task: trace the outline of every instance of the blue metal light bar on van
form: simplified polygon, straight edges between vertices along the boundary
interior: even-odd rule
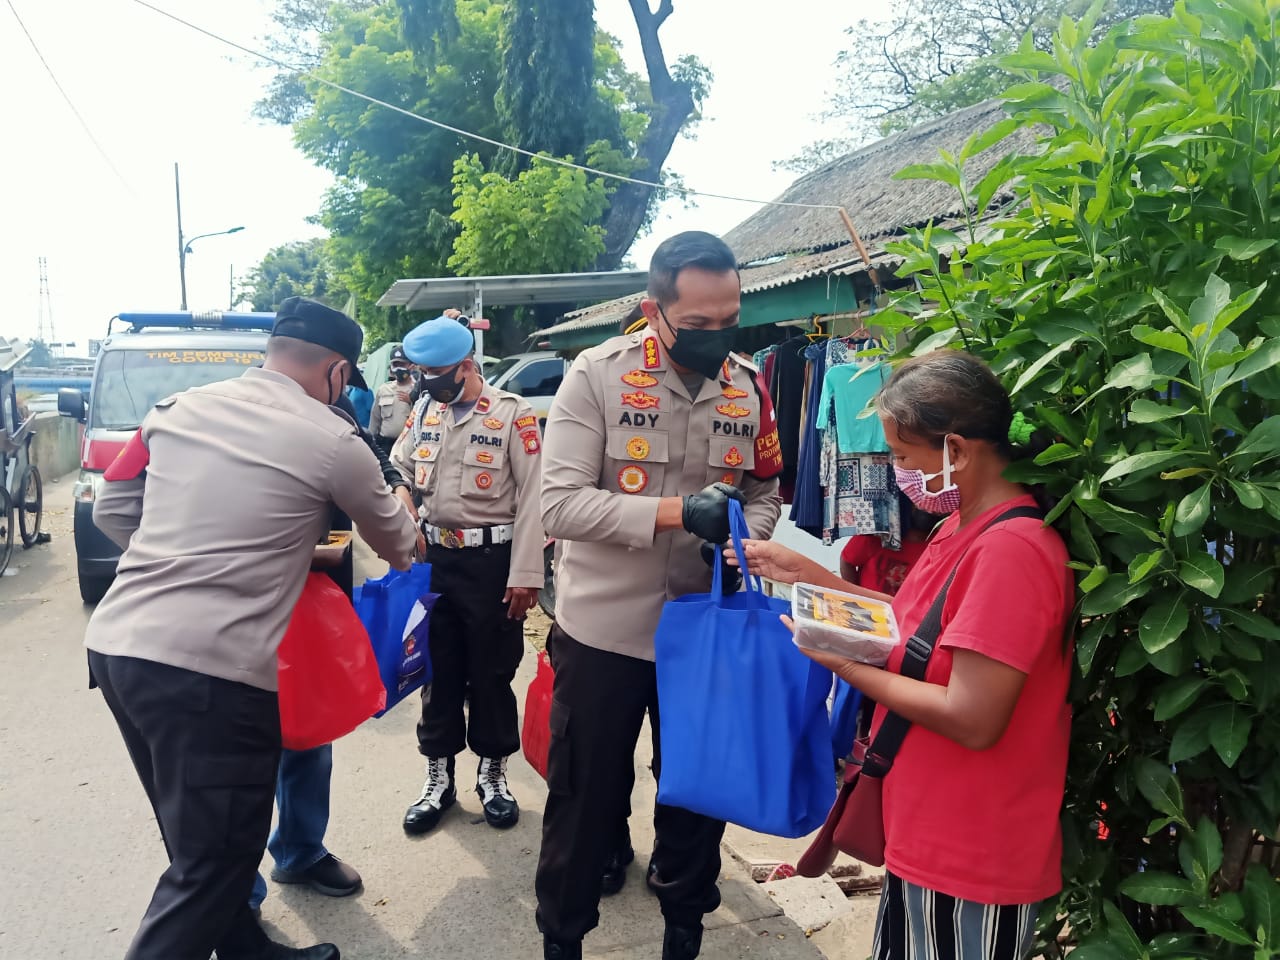
[[[253,330],[270,331],[275,321],[275,314],[266,312],[177,311],[173,312],[122,312],[115,318],[129,324],[134,332],[146,328],[200,328]]]

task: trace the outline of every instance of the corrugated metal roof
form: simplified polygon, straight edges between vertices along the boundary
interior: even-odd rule
[[[478,292],[482,294],[485,306],[512,306],[545,303],[575,303],[616,296],[647,284],[647,270],[591,273],[406,279],[397,281],[378,301],[379,306],[402,306],[409,310],[438,311],[453,307],[461,309],[474,303]]]

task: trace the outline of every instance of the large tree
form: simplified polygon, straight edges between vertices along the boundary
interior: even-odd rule
[[[321,237],[308,240],[291,242],[274,248],[267,253],[259,264],[253,268],[241,282],[238,301],[248,300],[255,311],[274,311],[282,301],[292,296],[303,296],[340,306],[346,301],[346,292],[331,285],[325,250],[325,242]]]
[[[818,141],[779,166],[799,173],[811,171],[869,141],[997,96],[1011,81],[1011,74],[999,61],[1029,35],[1036,50],[1050,50],[1054,32],[1064,17],[1072,19],[1085,15],[1090,0],[956,0],[942,5],[923,0],[893,0],[888,16],[878,21],[863,19],[845,31],[850,41],[835,63],[841,75],[823,117],[846,125],[847,136]],[[1146,13],[1168,13],[1173,0],[1109,0],[1091,35],[1099,39],[1112,25]]]
[[[695,57],[685,56],[670,65],[658,32],[673,12],[672,0],[661,0],[656,11],[647,0],[628,0],[641,42],[647,77],[644,88],[601,86],[601,45],[597,42],[593,0],[507,0],[505,20],[503,76],[500,99],[505,131],[521,148],[585,161],[587,148],[604,139],[620,153],[610,172],[624,172],[641,181],[663,182],[665,162],[679,134],[695,121],[711,75]],[[602,270],[617,267],[649,218],[655,188],[624,182],[613,191],[603,222],[605,247],[595,264]],[[452,8],[448,0],[397,0],[419,51],[429,58],[447,57],[455,31]],[[643,123],[629,125],[618,113],[617,94],[639,95],[635,105]],[[586,50],[594,50],[594,91],[585,82]],[[508,174],[522,166],[504,158],[498,169]]]

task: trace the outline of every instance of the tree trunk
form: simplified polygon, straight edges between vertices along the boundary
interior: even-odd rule
[[[672,0],[661,0],[657,12],[650,9],[648,0],[629,0],[640,36],[653,102],[650,122],[637,149],[637,158],[643,163],[633,175],[637,179],[657,183],[670,151],[682,128],[697,109],[690,86],[671,77],[658,34],[660,27],[673,11]],[[606,250],[595,263],[599,270],[615,270],[636,238],[648,211],[654,188],[630,183],[621,183],[613,195],[609,211],[604,222]]]

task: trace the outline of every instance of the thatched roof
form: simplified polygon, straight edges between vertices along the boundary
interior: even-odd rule
[[[991,100],[888,137],[843,157],[799,179],[777,199],[785,202],[841,205],[849,212],[861,237],[871,249],[875,238],[963,214],[957,192],[947,184],[926,180],[894,180],[894,174],[910,164],[937,162],[940,149],[958,153],[966,140],[976,132],[986,130],[1006,116],[1001,100]],[[781,256],[825,250],[849,243],[849,236],[836,210],[767,205],[727,233],[724,238],[744,264]],[[1024,127],[968,162],[965,169],[967,182],[976,184],[1005,154],[1032,150],[1037,135]]]

